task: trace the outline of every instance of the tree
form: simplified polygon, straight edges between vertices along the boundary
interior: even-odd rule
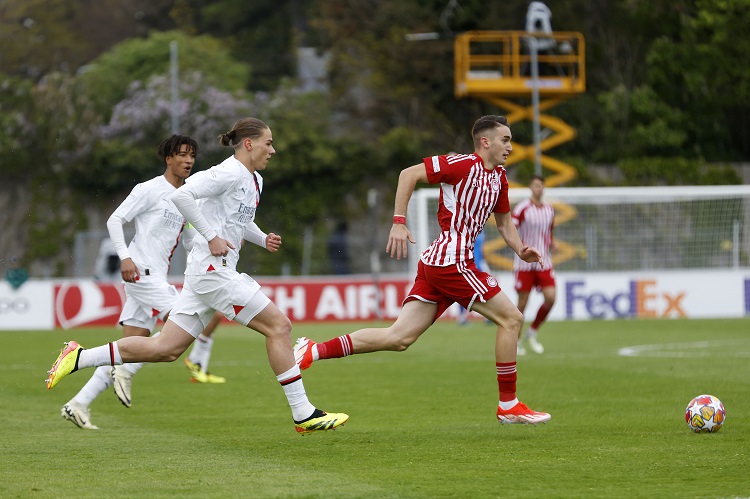
[[[18,1],[12,0],[2,6],[3,29],[0,30],[3,49],[0,70],[4,73],[37,79],[51,71],[69,69],[71,62],[77,63],[75,54],[81,51],[86,42],[80,35],[69,28],[68,21],[74,17],[76,8],[73,3],[62,0],[30,0]]]
[[[146,82],[136,81],[132,83],[124,99],[113,108],[110,120],[104,125],[98,128],[89,159],[69,167],[69,184],[86,191],[96,190],[117,191],[131,188],[135,183],[161,172],[163,164],[155,154],[157,141],[171,134],[171,107],[169,78],[165,75],[154,75]],[[212,87],[202,72],[188,72],[180,78],[178,107],[180,115],[180,133],[191,136],[199,143],[198,170],[223,160],[223,153],[216,137],[223,131],[229,130],[238,117],[256,114],[258,107],[244,91],[229,92]]]
[[[750,0],[717,1],[695,0],[693,9],[684,12],[680,17],[681,31],[674,37],[662,36],[654,42],[648,56],[649,79],[657,93],[672,107],[686,110],[691,119],[685,124],[696,152],[714,160],[733,160],[750,156],[750,145],[747,140],[750,129],[750,74],[747,70],[747,54],[750,49],[750,39],[746,33],[750,18]]]
[[[289,0],[255,0],[251,2],[244,0],[190,0],[193,11],[195,33],[210,35],[220,40],[229,51],[233,60],[244,63],[253,68],[252,79],[248,81],[248,89],[255,91],[273,91],[284,77],[294,76],[296,66],[295,44],[301,40],[302,34],[299,29],[295,29],[295,22],[304,18],[304,9],[309,7],[310,2]]]
[[[319,33],[319,37],[331,56],[330,68],[331,98],[338,128],[373,145],[393,128],[412,130],[438,152],[445,152],[456,147],[457,136],[465,144],[466,131],[470,126],[472,102],[457,103],[453,97],[453,46],[450,38],[427,42],[413,43],[406,40],[406,33],[437,30],[438,15],[416,2],[389,2],[375,3],[364,0],[321,0],[319,14],[309,22]],[[407,19],[415,22],[404,23]],[[429,129],[430,137],[425,137]]]
[[[118,0],[80,0],[73,2],[66,0],[3,0],[0,4],[0,42],[3,48],[0,54],[0,72],[37,80],[49,73],[58,71],[71,74],[116,43],[134,36],[144,36],[151,29],[165,30],[173,28],[174,24],[168,13],[173,0],[132,0],[125,2]]]
[[[9,77],[0,77],[0,127],[3,131],[0,135],[0,162],[3,166],[3,175],[10,181],[25,178],[30,164],[32,164],[32,147],[35,142],[34,131],[33,102],[33,85],[30,81]]]
[[[51,73],[36,84],[6,80],[3,86],[16,101],[9,112],[0,118],[7,127],[0,143],[0,157],[10,157],[8,162],[3,161],[4,170],[8,166],[9,178],[25,188],[31,199],[27,210],[20,206],[12,209],[25,210],[15,215],[25,220],[24,234],[20,235],[17,244],[23,245],[25,262],[44,261],[54,276],[64,276],[74,232],[84,229],[87,224],[82,210],[83,202],[68,182],[71,167],[84,160],[91,149],[92,131],[97,126],[97,118],[90,110],[87,99],[83,98],[73,77],[59,73]]]
[[[263,174],[267,188],[264,192],[258,214],[259,225],[266,230],[282,234],[284,238],[284,251],[281,256],[255,252],[243,264],[253,264],[254,269],[278,272],[280,256],[286,262],[292,273],[300,273],[303,256],[303,232],[310,230],[319,235],[326,234],[334,221],[350,216],[362,208],[362,200],[371,181],[381,175],[382,165],[374,151],[365,144],[331,133],[333,125],[327,97],[318,93],[300,93],[288,82],[266,100],[259,110],[259,115],[272,129],[277,153]],[[322,256],[311,263],[313,273],[321,271],[325,265],[324,238],[318,237],[315,251]]]
[[[80,77],[98,111],[108,118],[112,108],[125,97],[128,88],[135,81],[146,83],[151,76],[167,74],[170,66],[170,43],[175,40],[178,45],[178,57],[180,74],[190,71],[200,72],[207,83],[220,90],[235,91],[245,88],[249,75],[249,69],[246,65],[233,61],[227,50],[220,41],[207,35],[192,37],[178,31],[155,32],[145,39],[132,39],[118,44],[110,51],[100,56],[87,67]]]

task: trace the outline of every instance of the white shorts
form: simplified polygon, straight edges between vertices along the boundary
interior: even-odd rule
[[[172,309],[179,297],[179,293],[175,286],[168,283],[165,278],[154,276],[143,276],[135,283],[124,283],[124,289],[127,296],[118,322],[122,325],[138,327],[153,331],[156,324],[157,318],[163,320]]]
[[[210,321],[216,310],[226,317],[245,326],[270,303],[270,299],[260,291],[260,285],[248,275],[231,270],[211,272],[204,275],[186,275],[184,285],[179,298],[174,306],[170,315],[170,319],[193,336],[197,338]]]

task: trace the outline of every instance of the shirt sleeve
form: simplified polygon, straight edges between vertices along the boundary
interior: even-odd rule
[[[525,212],[524,208],[524,203],[518,203],[515,207],[512,212],[512,220],[517,229],[523,222]]]
[[[439,155],[441,156],[435,156],[423,158],[423,162],[426,170],[428,181],[431,184],[445,183],[454,185],[461,181],[465,177],[475,161],[467,157],[460,159],[456,156]],[[453,159],[449,162],[448,157]]]
[[[552,209],[552,220],[550,224],[549,236],[550,246],[554,241],[554,233],[555,225],[554,220],[555,218],[554,209]]]
[[[191,224],[206,240],[210,241],[217,236],[216,231],[209,224],[200,209],[196,200],[218,195],[228,190],[235,180],[224,172],[212,168],[206,171],[196,173],[171,196],[172,201],[181,213]]]
[[[121,261],[130,257],[124,235],[123,224],[132,221],[139,214],[150,209],[151,202],[148,196],[149,192],[143,184],[138,184],[112,214],[108,219],[106,223],[110,238]]]
[[[492,211],[495,213],[510,213],[509,190],[509,186],[505,172],[504,168],[500,174],[500,193],[496,204]]]
[[[183,228],[181,235],[181,242],[187,253],[190,253],[195,242],[195,238],[200,236],[192,225],[188,221]]]
[[[267,234],[262,231],[254,222],[250,222],[246,228],[244,234],[244,239],[251,243],[255,244],[264,248],[266,247],[266,242]]]

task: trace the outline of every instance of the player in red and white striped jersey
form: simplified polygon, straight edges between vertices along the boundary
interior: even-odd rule
[[[524,313],[531,290],[535,288],[543,294],[544,302],[538,310],[534,320],[523,336],[533,351],[539,354],[544,353],[544,348],[537,338],[537,331],[547,317],[556,300],[556,290],[553,266],[550,251],[555,248],[553,233],[554,227],[554,208],[543,201],[545,182],[543,177],[535,175],[530,182],[531,198],[517,203],[512,212],[512,219],[524,244],[538,248],[542,256],[543,265],[533,262],[526,262],[517,257],[514,258],[515,288],[518,294],[518,310]],[[517,347],[517,355],[525,355],[526,352],[519,335]]]
[[[477,268],[474,259],[474,248],[477,237],[493,213],[497,228],[509,247],[524,261],[541,262],[541,255],[537,250],[523,244],[511,219],[505,164],[512,150],[510,129],[506,118],[501,116],[485,116],[476,121],[472,130],[475,153],[425,157],[422,163],[404,169],[399,176],[395,202],[395,216],[386,249],[390,256],[399,259],[407,257],[408,242],[415,243],[406,223],[407,206],[418,181],[441,185],[437,216],[441,232],[434,242],[421,254],[416,280],[404,303],[400,315],[389,328],[367,328],[318,344],[306,338],[299,338],[295,346],[295,361],[305,370],[313,361],[375,351],[404,351],[419,338],[449,306],[456,302],[469,310],[476,311],[497,325],[495,352],[499,399],[497,418],[502,423],[536,424],[550,420],[550,414],[532,411],[516,398],[516,342],[522,326],[523,315],[500,288],[495,277]]]

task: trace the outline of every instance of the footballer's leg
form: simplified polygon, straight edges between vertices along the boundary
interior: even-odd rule
[[[159,279],[136,283],[125,283],[126,300],[119,321],[123,326],[123,338],[142,337],[149,337],[156,328],[157,320],[168,321],[169,312],[174,306],[179,295],[175,287],[164,280]],[[114,392],[119,400],[125,407],[130,408],[132,404],[132,382],[135,375],[145,365],[142,361],[132,362],[125,361],[122,365],[115,365],[111,370]],[[150,337],[157,338],[160,334],[159,330]]]
[[[529,295],[529,291],[522,289],[517,288],[517,293],[518,297],[517,306],[518,310],[523,314],[525,309],[528,302]],[[523,338],[521,333],[521,329],[519,329],[519,335],[517,341],[517,356],[521,356],[526,355],[526,350],[522,343]],[[518,282],[522,284],[521,281]]]
[[[99,429],[90,422],[89,406],[99,395],[111,386],[115,385],[115,392],[124,404],[123,397],[118,393],[117,378],[112,376],[112,367],[106,366],[98,366],[91,378],[73,398],[61,410],[62,417],[85,429]],[[139,327],[143,320],[155,325],[155,321],[143,313],[129,296],[119,322],[123,324],[123,337],[134,336],[148,336],[151,330],[146,327]],[[129,401],[130,394],[128,386],[127,396]]]
[[[367,328],[320,343],[316,343],[309,339],[304,337],[299,338],[295,344],[295,361],[303,370],[308,368],[312,362],[323,359],[339,358],[354,354],[366,353],[380,351],[404,351],[412,344],[431,326],[435,319],[437,309],[437,305],[416,300],[411,300],[404,304],[398,318],[389,328]]]
[[[535,353],[540,354],[544,353],[544,347],[538,339],[537,331],[545,321],[555,302],[556,298],[556,290],[554,285],[550,286],[544,286],[541,290],[544,297],[544,302],[540,307],[533,322],[524,334],[526,340],[530,347]]]
[[[84,368],[121,365],[125,362],[171,362],[177,359],[191,344],[194,338],[176,325],[170,319],[164,327],[159,337],[130,337],[89,349],[84,349],[76,341],[67,342],[49,372],[46,383],[49,390],[57,385],[61,379],[71,373]]]
[[[132,379],[137,372],[143,367],[144,363],[139,362],[125,364],[113,366],[110,373],[112,379],[113,389],[117,397],[125,407],[130,408],[132,404],[132,397],[131,393]],[[148,337],[151,331],[148,327],[140,327],[140,325],[129,324],[128,322],[123,322],[123,337]],[[151,321],[151,327],[155,326],[155,321]],[[156,332],[153,337],[159,336],[159,332]],[[137,321],[136,324],[141,324]]]
[[[309,401],[303,382],[300,368],[295,362],[291,341],[291,321],[262,292],[257,291],[246,305],[238,311],[234,320],[266,336],[266,347],[269,363],[287,398],[291,410],[296,431],[301,434],[334,429],[344,424],[350,417],[345,413],[328,413],[317,408]]]
[[[191,374],[191,381],[198,383],[225,383],[225,378],[213,374],[208,370],[213,344],[213,334],[216,328],[224,317],[220,312],[215,312],[209,323],[203,331],[197,338],[189,354],[185,359],[185,364]]]
[[[533,411],[517,399],[516,392],[517,375],[516,362],[517,340],[523,321],[523,316],[518,309],[503,292],[499,292],[485,303],[475,303],[474,309],[497,324],[496,349],[495,347],[497,378],[499,391],[499,399],[497,413],[497,417],[500,422],[506,424],[519,423],[532,424],[545,423],[551,419],[550,414]]]
[[[71,400],[62,407],[61,412],[62,418],[71,422],[80,428],[95,430],[99,428],[91,422],[90,412],[89,408],[91,403],[102,393],[108,389],[112,384],[112,380],[109,373],[110,368],[107,366],[101,366],[95,370],[91,378]]]

